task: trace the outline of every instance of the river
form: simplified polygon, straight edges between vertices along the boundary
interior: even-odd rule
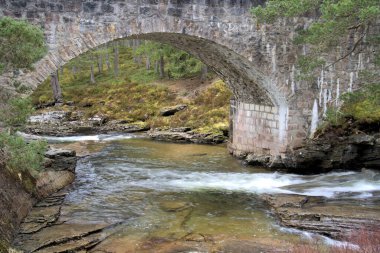
[[[47,137],[48,141],[56,146],[63,147],[79,144],[91,154],[79,160],[76,170],[76,180],[69,188],[61,209],[60,221],[74,226],[80,224],[118,224],[107,238],[93,248],[93,252],[162,252],[195,252],[210,252],[231,247],[233,253],[239,246],[249,243],[245,247],[254,247],[250,244],[286,249],[301,238],[313,236],[312,234],[281,227],[264,202],[259,197],[263,194],[297,194],[311,196],[324,196],[328,198],[371,198],[380,188],[380,173],[368,170],[357,172],[338,172],[315,175],[298,175],[275,172],[259,167],[246,167],[228,154],[225,145],[217,146],[155,142],[138,135],[96,135],[92,136],[60,137]],[[178,247],[188,249],[187,251],[169,251]],[[327,243],[337,243],[325,237],[320,237]]]

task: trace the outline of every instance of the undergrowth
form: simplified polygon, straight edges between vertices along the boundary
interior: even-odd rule
[[[44,154],[46,150],[47,146],[46,142],[42,141],[34,141],[26,142],[22,137],[2,132],[0,135],[0,147],[2,164],[5,164],[5,167],[16,180],[20,181],[26,190],[30,193],[35,193],[35,179],[42,167],[44,159]]]
[[[360,89],[356,91],[343,94],[340,98],[342,104],[339,108],[332,107],[328,108],[325,117],[325,122],[319,127],[318,132],[323,133],[334,128],[341,128],[344,130],[355,131],[355,127],[359,131],[373,130],[377,131],[380,127],[380,83],[372,83],[364,86]]]
[[[65,101],[73,101],[75,106],[64,106],[63,109],[69,111],[84,111],[86,118],[101,114],[112,120],[122,120],[128,122],[143,122],[152,128],[159,127],[190,127],[201,133],[205,132],[218,134],[225,133],[228,129],[229,100],[232,94],[222,81],[217,81],[210,87],[201,91],[194,97],[181,97],[170,90],[160,79],[158,74],[153,68],[147,70],[145,64],[136,62],[134,56],[132,47],[120,47],[119,54],[119,75],[115,76],[113,71],[103,62],[103,71],[96,70],[95,78],[96,84],[90,84],[90,65],[94,63],[85,59],[92,57],[85,55],[66,65],[59,73],[59,77]],[[183,52],[175,52],[167,60],[166,67],[172,78],[188,78],[200,75],[200,62]],[[46,80],[32,95],[32,100],[35,105],[51,102],[53,96],[50,85],[50,80]],[[161,108],[173,106],[178,104],[188,104],[187,109],[169,117],[161,117],[159,113]],[[139,62],[144,62],[145,58],[142,54]],[[110,62],[114,62],[109,50]],[[81,63],[79,72],[78,62]],[[73,68],[77,70],[74,75]],[[181,64],[175,64],[178,60]]]

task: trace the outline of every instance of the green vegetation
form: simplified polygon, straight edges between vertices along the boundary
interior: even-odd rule
[[[47,50],[42,30],[22,20],[16,20],[9,17],[2,17],[0,20],[0,73],[18,68],[31,68],[33,63],[43,57]]]
[[[0,239],[0,252],[7,252],[10,245],[7,242]]]
[[[371,84],[365,86],[361,89],[355,92],[345,94],[341,96],[343,103],[341,107],[336,109],[334,108],[328,108],[326,115],[326,124],[321,126],[322,130],[329,126],[335,126],[345,125],[346,121],[351,121],[353,120],[359,124],[375,124],[380,121],[380,84]]]
[[[341,0],[337,1],[331,0],[324,0],[320,1],[310,0],[269,0],[264,7],[260,6],[252,9],[253,16],[256,16],[259,22],[273,22],[282,17],[287,18],[301,16],[311,13],[320,13],[319,18],[312,23],[307,29],[298,31],[298,35],[295,39],[295,44],[306,44],[310,46],[310,51],[307,56],[301,56],[298,64],[300,68],[307,77],[315,71],[318,67],[321,68],[326,64],[322,54],[335,50],[339,46],[348,50],[336,61],[344,59],[359,49],[358,45],[366,39],[366,43],[372,43],[375,45],[376,41],[368,36],[368,28],[376,23],[376,19],[380,17],[380,6],[378,0]],[[347,35],[353,35],[355,32],[358,36],[356,41],[349,45],[347,39]],[[380,55],[377,53],[377,60]]]
[[[31,193],[35,193],[35,177],[42,166],[44,154],[46,147],[46,142],[35,141],[28,143],[23,140],[24,139],[13,134],[15,131],[21,129],[25,124],[29,115],[34,110],[30,99],[13,98],[1,90],[0,116],[3,126],[9,129],[10,134],[4,132],[0,132],[0,163],[13,175],[15,179],[21,181],[26,190]],[[17,20],[7,17],[2,17],[0,20],[0,74],[6,71],[13,71],[20,68],[31,68],[33,63],[43,57],[47,50],[45,44],[43,32],[38,28],[21,20]],[[25,88],[21,83],[14,83],[18,92],[23,92]]]
[[[274,22],[280,18],[300,17],[312,13],[320,16],[306,28],[299,30],[294,42],[296,45],[308,45],[309,51],[307,55],[298,57],[297,67],[302,71],[298,78],[309,80],[315,80],[321,69],[332,65],[350,56],[351,54],[360,52],[360,45],[364,43],[368,46],[373,45],[376,47],[380,41],[380,36],[369,34],[370,29],[380,17],[380,5],[378,0],[341,0],[337,1],[333,0],[324,0],[320,1],[310,0],[268,0],[265,6],[253,7],[252,12],[259,22]],[[348,121],[354,120],[360,123],[372,124],[380,121],[380,75],[378,71],[369,72],[367,71],[361,71],[358,82],[361,83],[361,89],[355,92],[343,94],[339,99],[343,102],[341,108],[329,108],[326,114],[326,123],[322,126],[322,130],[330,125],[335,126],[343,125]],[[334,62],[327,66],[324,56],[337,48],[341,47],[343,51],[339,57]],[[375,51],[374,63],[376,67],[380,66],[380,55],[378,51]],[[348,36],[355,39],[352,41],[347,41]]]
[[[13,98],[8,101],[8,102],[0,112],[0,118],[2,118],[5,124],[5,126],[10,128],[13,130],[20,130],[26,123],[29,116],[33,111],[33,106],[30,99],[26,98]]]
[[[73,101],[75,106],[63,106],[64,110],[73,111],[82,110],[88,118],[96,114],[104,115],[111,120],[122,120],[128,122],[136,122],[154,127],[177,127],[186,126],[200,131],[221,132],[227,129],[228,123],[229,101],[231,94],[227,87],[220,81],[215,82],[211,87],[199,90],[197,96],[182,96],[170,89],[168,84],[176,85],[176,83],[189,82],[200,87],[202,71],[202,63],[185,52],[177,50],[169,46],[151,42],[140,43],[136,46],[127,41],[119,41],[87,53],[68,63],[59,73],[60,83],[65,101]],[[35,105],[51,102],[53,98],[49,80],[47,80],[33,93],[32,100]],[[170,117],[162,117],[158,114],[162,108],[176,105],[178,104],[187,104],[189,108]],[[94,76],[95,83],[91,82],[91,67],[94,71],[94,66],[98,66]],[[115,67],[115,47],[119,47],[117,52],[119,65]],[[164,77],[160,76],[161,59],[165,62],[163,70]],[[207,75],[210,81],[213,77],[213,73]],[[118,76],[113,70],[118,67]],[[183,92],[195,92],[193,90]]]
[[[4,164],[5,167],[16,180],[20,181],[26,190],[30,193],[35,193],[35,180],[38,172],[42,167],[45,152],[47,147],[46,142],[42,141],[33,141],[27,142],[21,137],[14,134],[15,130],[21,130],[26,123],[28,117],[33,110],[33,109],[30,99],[15,98],[10,100],[6,106],[7,108],[1,111],[0,116],[4,119],[5,126],[9,128],[10,133],[0,132],[0,164]]]
[[[0,133],[0,149],[3,153],[2,158],[6,168],[15,178],[21,181],[25,189],[30,193],[35,193],[35,179],[42,166],[47,145],[45,141],[33,141],[28,143],[21,137],[15,135],[11,135],[6,133]]]

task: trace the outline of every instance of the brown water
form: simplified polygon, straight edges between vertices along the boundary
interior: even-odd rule
[[[264,193],[295,193],[309,195],[337,196],[347,194],[359,197],[364,194],[368,194],[380,188],[379,177],[372,172],[364,173],[344,172],[313,176],[304,176],[275,173],[261,168],[245,167],[227,153],[225,146],[213,146],[156,142],[142,138],[125,136],[121,138],[107,138],[81,142],[80,147],[96,152],[78,162],[76,180],[70,189],[61,210],[61,220],[68,224],[112,224],[121,222],[112,235],[91,251],[97,252],[217,252],[221,247],[233,249],[218,252],[234,252],[238,249],[251,248],[262,245],[279,249],[288,249],[291,243],[299,238],[302,233],[290,233],[278,226],[275,218],[271,216],[267,206],[257,197]],[[365,192],[357,187],[363,186],[367,187]],[[74,142],[79,139],[69,139]],[[75,147],[75,142],[70,144]]]

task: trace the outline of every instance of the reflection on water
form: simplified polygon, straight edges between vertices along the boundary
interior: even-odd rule
[[[130,138],[130,136],[107,136],[102,144],[95,141],[86,142],[90,148],[101,147],[101,151],[79,161],[77,168],[77,177],[62,209],[62,219],[74,223],[125,222],[122,228],[116,236],[125,243],[137,242],[142,238],[157,238],[176,239],[200,236],[206,241],[208,235],[214,238],[248,238],[286,240],[297,237],[277,227],[273,218],[268,214],[267,207],[257,198],[257,194],[268,193],[287,193],[330,197],[344,195],[350,197],[367,197],[380,190],[380,177],[378,172],[369,171],[332,173],[320,175],[305,176],[272,172],[261,168],[244,167],[236,160],[228,155],[225,146],[215,146],[160,143],[141,138]],[[89,138],[75,137],[80,140]]]

